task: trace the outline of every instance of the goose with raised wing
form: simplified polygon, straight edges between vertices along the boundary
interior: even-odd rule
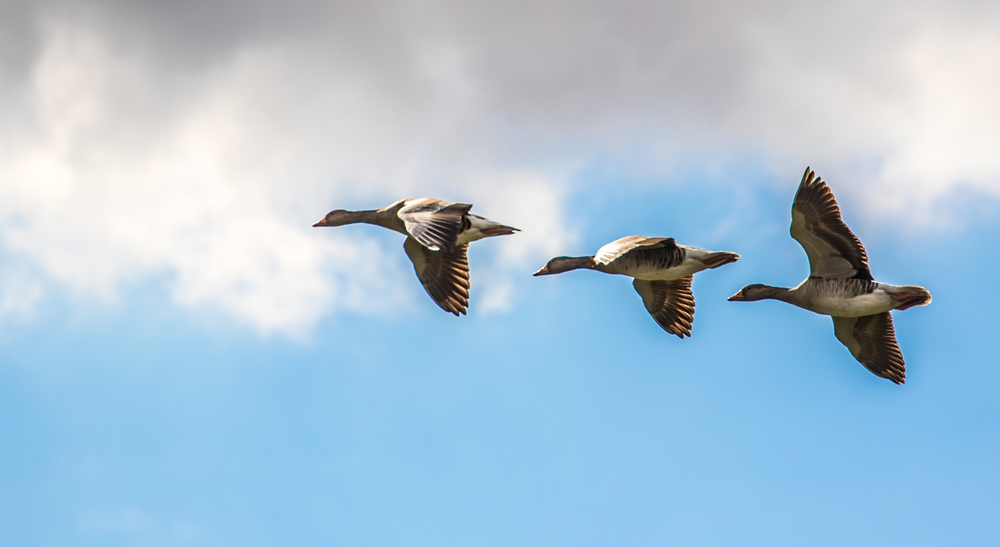
[[[571,257],[555,257],[533,275],[536,276],[551,275],[577,269],[589,269],[611,274],[625,275],[634,278],[633,285],[641,297],[647,310],[660,327],[669,333],[682,338],[690,336],[695,313],[695,303],[691,288],[694,273],[734,262],[740,258],[739,254],[727,251],[714,252],[694,247],[677,244],[673,238],[655,238],[640,236],[627,236],[605,245],[593,256]]]
[[[867,254],[861,242],[843,222],[838,204],[831,190],[811,169],[807,167],[793,202],[790,235],[804,247],[810,266],[810,276],[796,287],[791,289],[757,284],[748,285],[731,297],[730,301],[780,300],[819,314],[832,316],[835,335],[859,362],[876,375],[898,384],[905,383],[905,362],[896,340],[890,310],[903,310],[916,306],[923,306],[931,303],[931,294],[921,286],[899,286],[875,282],[869,268]]]
[[[413,264],[417,276],[428,294],[443,310],[458,316],[467,312],[470,285],[467,249],[470,242],[488,237],[512,234],[519,230],[470,213],[472,205],[449,202],[430,198],[400,199],[385,208],[374,210],[350,211],[340,209],[329,212],[323,219],[312,226],[317,227],[363,223],[381,226],[405,234],[404,250]]]

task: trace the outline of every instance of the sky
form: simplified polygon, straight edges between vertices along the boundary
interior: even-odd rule
[[[992,344],[1000,210],[1000,6],[994,2],[452,2],[440,0],[351,2],[0,0],[0,541],[18,546],[493,545],[993,545],[1000,541],[994,517],[1000,500],[1000,376]],[[726,298],[751,282],[793,287],[809,272],[805,254],[788,233],[792,196],[807,164],[829,182],[879,281],[928,287],[934,303],[893,314],[899,343],[907,362],[907,383],[901,387],[869,374],[834,337],[831,320],[779,302],[729,303]],[[398,234],[372,226],[310,227],[330,209],[374,209],[406,197],[426,197],[474,204],[474,212],[523,230],[472,244],[469,315],[457,318],[438,310],[416,280]],[[741,253],[741,261],[696,275],[694,337],[682,340],[664,333],[647,314],[628,279],[585,271],[534,279],[530,274],[556,255],[586,255],[625,235],[675,237],[680,244]]]

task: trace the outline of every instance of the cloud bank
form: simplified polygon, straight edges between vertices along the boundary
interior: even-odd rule
[[[429,196],[476,204],[474,211],[525,230],[513,237],[478,243],[493,249],[493,264],[472,264],[481,311],[507,308],[514,272],[568,250],[575,237],[566,208],[577,175],[600,158],[643,172],[669,173],[680,164],[735,165],[749,157],[772,173],[798,172],[808,162],[848,191],[871,192],[872,211],[919,219],[937,199],[959,188],[1000,196],[1000,35],[1000,6],[971,2],[728,3],[509,2],[475,6],[460,2],[286,2],[9,2],[0,8],[0,242],[7,265],[0,265],[0,317],[28,314],[46,286],[113,299],[124,285],[155,275],[169,278],[171,296],[182,306],[217,311],[263,333],[302,334],[333,309],[375,313],[422,296],[396,240],[364,229],[314,230],[308,226],[331,208],[374,208],[404,197]],[[721,169],[720,183],[734,173]]]

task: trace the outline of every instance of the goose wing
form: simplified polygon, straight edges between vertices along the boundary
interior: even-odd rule
[[[870,371],[880,377],[888,379],[897,384],[905,383],[905,365],[903,357],[896,341],[892,319],[888,311],[882,313],[859,317],[833,317],[835,335],[851,352],[854,357]]]
[[[792,211],[791,236],[799,242],[807,254],[810,263],[811,277],[835,278],[855,278],[872,281],[867,254],[861,242],[851,231],[843,221],[837,202],[831,190],[811,169],[807,167],[793,202]]]
[[[458,245],[451,251],[432,251],[412,237],[407,237],[404,243],[404,249],[413,264],[416,274],[429,296],[444,310],[457,316],[467,312],[470,285],[467,252],[468,244]]]
[[[457,204],[429,198],[421,198],[407,201],[397,212],[397,216],[402,220],[409,235],[422,245],[433,251],[443,250],[448,251],[455,249],[458,235],[462,230],[468,227],[466,215],[473,205],[467,204]]]
[[[679,264],[684,261],[683,251],[676,244],[674,238],[653,238],[642,236],[627,236],[607,244],[600,248],[594,257],[595,263],[606,266],[628,254],[637,258],[641,256],[649,258],[661,255],[670,257],[677,264],[671,264],[666,267]],[[673,258],[675,254],[680,254],[679,261]]]
[[[693,323],[695,308],[694,298],[691,290],[692,276],[688,276],[680,279],[667,281],[658,280],[654,281],[635,279],[633,285],[641,297],[647,310],[654,319],[664,330],[681,338],[691,335],[691,328]]]

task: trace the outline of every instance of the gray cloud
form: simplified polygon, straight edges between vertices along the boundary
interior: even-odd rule
[[[38,35],[52,19],[92,28],[120,55],[142,57],[166,92],[164,100],[185,100],[170,88],[212,72],[252,48],[281,48],[298,70],[313,73],[313,84],[331,87],[360,80],[409,111],[435,112],[441,101],[474,109],[475,119],[461,133],[476,132],[476,140],[516,136],[528,151],[543,145],[549,153],[589,146],[660,139],[690,141],[693,135],[706,145],[763,134],[774,148],[802,138],[803,131],[793,120],[836,123],[817,132],[885,132],[867,111],[914,99],[933,76],[907,62],[922,46],[931,49],[980,36],[994,36],[1000,9],[990,3],[906,2],[867,3],[735,2],[513,2],[493,3],[381,1],[373,2],[183,2],[76,2],[30,3],[36,11],[29,16],[19,7],[17,21],[31,20],[38,29],[18,50],[38,54]],[[967,73],[996,73],[988,63],[996,53],[976,62],[966,49],[955,48]],[[967,49],[995,49],[996,43],[970,44]],[[12,59],[13,66],[31,66],[22,59]]]

